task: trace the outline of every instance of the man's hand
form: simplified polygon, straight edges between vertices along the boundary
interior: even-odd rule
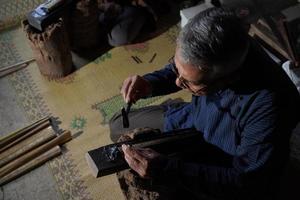
[[[152,88],[151,84],[146,80],[142,77],[138,75],[134,75],[127,78],[123,83],[121,91],[122,96],[126,103],[130,103],[128,102],[134,103],[141,98],[151,94]]]
[[[142,178],[149,178],[154,177],[152,176],[158,173],[158,171],[156,170],[161,170],[166,160],[162,155],[151,149],[147,148],[138,148],[130,147],[127,145],[122,144],[122,148],[125,159],[130,167],[132,169],[138,173]]]

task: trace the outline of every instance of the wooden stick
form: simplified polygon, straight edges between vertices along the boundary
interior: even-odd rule
[[[1,137],[0,140],[0,146],[2,147],[14,140],[25,133],[26,132],[35,127],[50,119],[50,116],[45,116],[47,117],[42,118],[31,124],[27,126],[16,131]]]
[[[0,72],[3,72],[17,67],[21,65],[29,65],[27,64],[33,61],[35,61],[35,59],[33,58],[28,60],[27,60],[19,62],[20,63],[16,63],[12,65],[6,67],[0,68]]]
[[[61,154],[61,150],[59,146],[57,145],[36,158],[16,169],[10,173],[0,179],[0,186],[1,186],[23,175],[29,171],[41,165],[51,159]]]
[[[28,66],[28,64],[22,64],[24,65],[17,66],[13,68],[11,68],[5,71],[1,71],[0,74],[0,78],[1,78],[10,74],[17,71],[22,69]]]
[[[41,124],[29,131],[24,133],[23,135],[18,135],[20,136],[16,138],[16,139],[5,145],[1,148],[0,149],[0,153],[14,145],[15,145],[23,140],[28,137],[38,132],[43,129],[45,129],[45,128],[50,126],[50,121],[48,120],[49,121],[45,121]]]
[[[8,163],[23,155],[28,152],[40,146],[54,138],[56,135],[54,131],[50,125],[48,128],[43,130],[36,134],[22,141],[18,144],[13,146],[2,153],[0,155],[0,167],[2,167]]]
[[[138,60],[141,64],[142,62],[142,60],[137,56],[135,56],[136,60]]]
[[[150,60],[149,63],[152,63],[155,58],[157,54],[155,52],[154,54]]]
[[[140,63],[136,58],[135,56],[131,56],[136,63],[139,64]]]
[[[40,155],[57,145],[59,145],[63,144],[72,139],[72,137],[70,131],[64,131],[63,133],[47,143],[33,150],[17,159],[9,163],[0,169],[0,178],[4,177],[6,175],[19,167],[23,165],[34,158]]]

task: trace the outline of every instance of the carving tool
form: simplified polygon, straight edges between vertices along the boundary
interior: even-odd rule
[[[126,104],[126,108],[124,107],[122,107],[121,111],[123,123],[123,128],[128,128],[129,126],[129,121],[128,114],[130,111],[130,110],[132,103],[128,103]]]

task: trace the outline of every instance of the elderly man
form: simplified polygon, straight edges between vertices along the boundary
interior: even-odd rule
[[[159,199],[199,199],[204,192],[227,199],[274,199],[282,170],[288,158],[289,148],[289,140],[291,132],[299,120],[299,95],[295,87],[281,68],[274,63],[247,34],[245,27],[234,13],[221,8],[212,8],[196,15],[183,29],[178,38],[174,61],[158,71],[141,76],[137,75],[129,77],[124,81],[121,92],[126,102],[134,103],[141,98],[168,94],[183,89],[187,90],[192,93],[192,101],[188,103],[179,103],[172,105],[163,105],[134,110],[129,115],[131,123],[129,129],[140,127],[158,128],[164,131],[171,131],[175,129],[194,128],[202,135],[204,140],[200,140],[193,153],[187,156],[190,158],[162,155],[153,150],[130,147],[124,145],[122,149],[128,165],[141,177],[151,181],[153,188],[158,181],[161,185],[160,192],[171,191],[169,197],[162,195]],[[111,121],[111,137],[114,142],[124,131],[121,126],[120,116],[116,115]]]

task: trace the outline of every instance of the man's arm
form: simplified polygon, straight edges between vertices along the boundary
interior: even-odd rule
[[[129,103],[134,103],[140,99],[145,98],[162,95],[169,94],[180,90],[180,88],[176,86],[175,82],[177,78],[175,74],[172,70],[171,64],[165,66],[163,69],[147,74],[142,77],[137,75],[130,76],[124,80],[121,90],[121,93],[125,102]]]
[[[149,73],[143,76],[147,81],[149,81],[152,87],[152,92],[151,96],[155,96],[164,95],[179,91],[182,88],[180,88],[175,84],[176,78],[177,78],[175,73],[172,70],[172,65],[174,64],[167,64],[163,69]]]

